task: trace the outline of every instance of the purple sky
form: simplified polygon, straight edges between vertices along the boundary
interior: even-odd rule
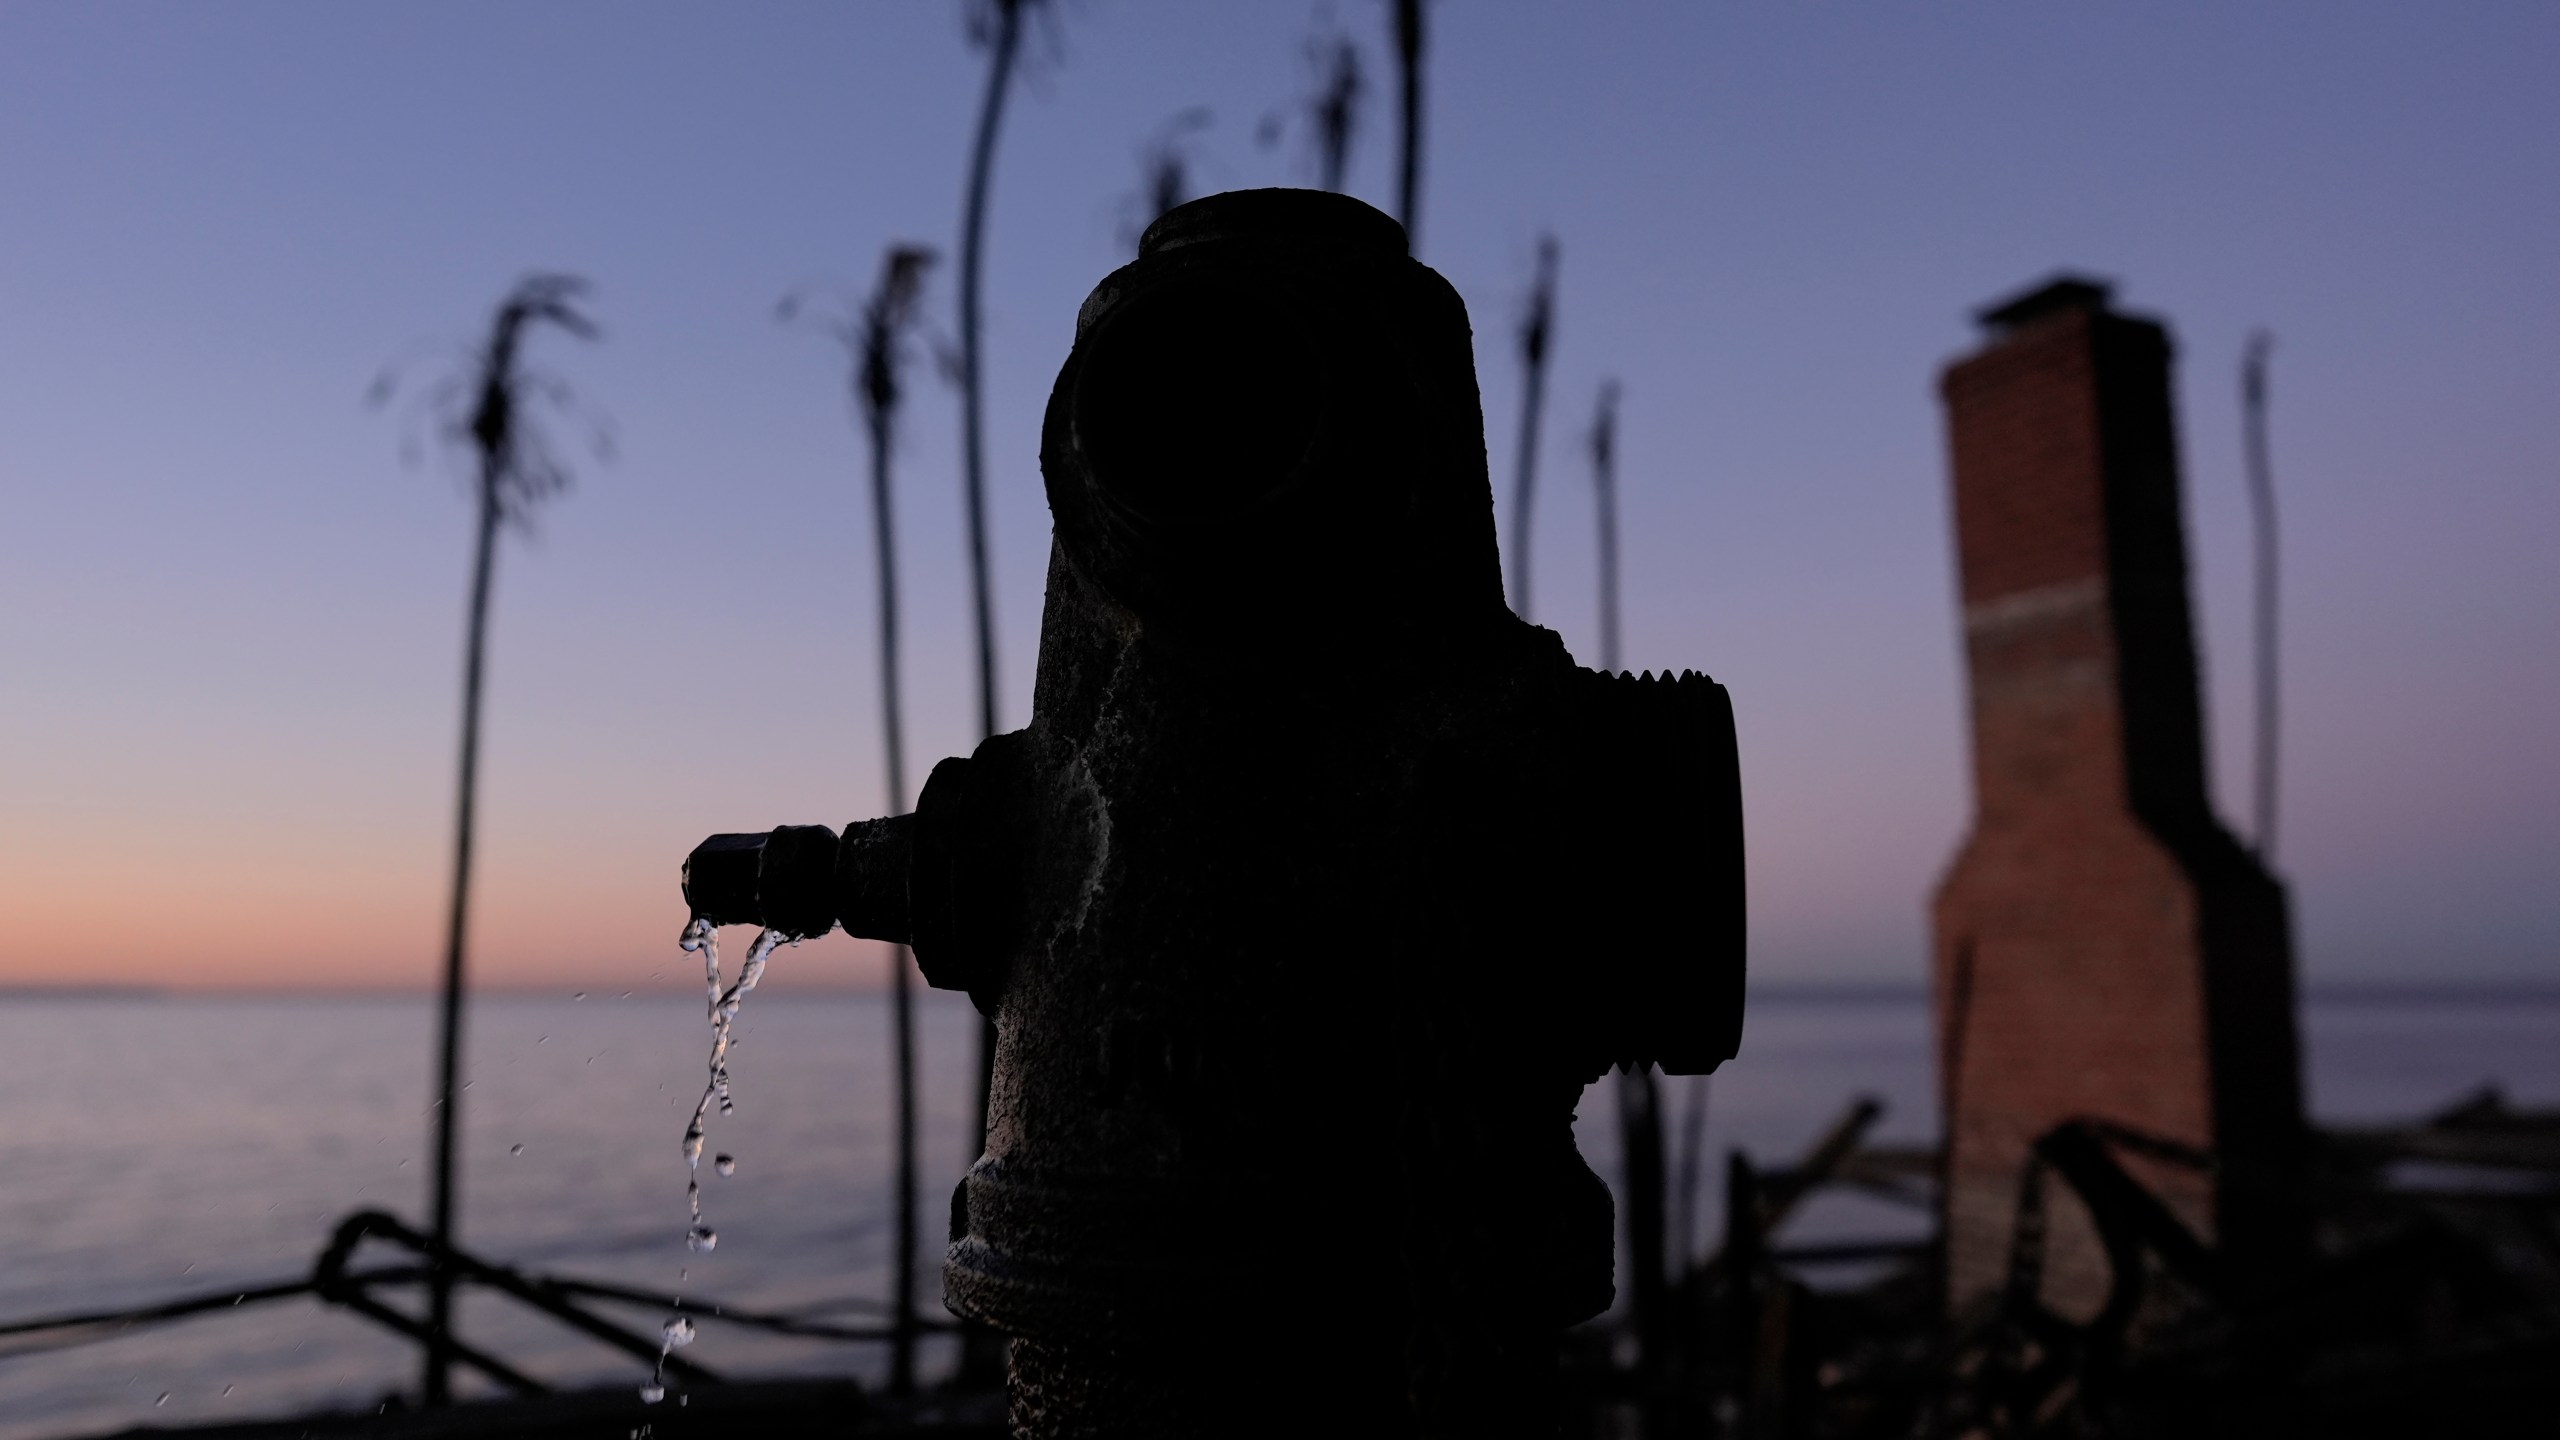
[[[675,862],[706,831],[866,816],[880,805],[861,470],[835,350],[770,318],[795,283],[866,284],[890,239],[950,246],[980,69],[954,5],[449,4],[0,7],[0,925],[0,978],[408,985],[429,975],[443,874],[470,506],[449,467],[402,468],[399,423],[360,404],[374,372],[415,345],[468,341],[503,287],[534,267],[591,276],[607,341],[539,352],[615,422],[621,445],[500,562],[478,969],[489,983],[605,985],[671,973]],[[1436,6],[1422,253],[1472,306],[1495,475],[1509,475],[1519,381],[1508,335],[1542,228],[1563,241],[1563,286],[1537,542],[1539,618],[1591,653],[1590,493],[1577,442],[1602,376],[1623,376],[1629,663],[1706,669],[1732,687],[1742,723],[1759,975],[1918,980],[1928,892],[1967,819],[1936,367],[1972,343],[1967,312],[2065,265],[2118,278],[2122,301],[2173,326],[2218,789],[2235,815],[2246,792],[2247,543],[2233,369],[2251,327],[2276,332],[2274,440],[2289,570],[2284,841],[2307,974],[2320,978],[2560,975],[2560,591],[2548,554],[2560,536],[2560,11],[2543,4],[1818,7],[1468,3]],[[1255,122],[1306,93],[1307,6],[1069,2],[1003,138],[988,271],[993,479],[1007,723],[1026,719],[1047,522],[1034,464],[1038,412],[1090,285],[1120,260],[1141,144],[1177,110],[1206,103],[1200,188],[1304,182],[1302,147],[1258,148]],[[930,759],[972,740],[951,395],[920,376],[899,476],[913,659],[910,753]],[[1374,104],[1350,172],[1357,194],[1389,199],[1389,110]],[[1335,0],[1386,99],[1383,5]],[[868,957],[840,938],[794,954],[807,982],[860,977]]]

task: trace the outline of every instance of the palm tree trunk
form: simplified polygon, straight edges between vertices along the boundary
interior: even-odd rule
[[[963,475],[978,646],[981,736],[993,736],[999,728],[994,626],[984,490],[981,279],[983,238],[996,141],[1011,75],[1019,49],[1023,0],[999,0],[987,82],[973,146],[961,234],[959,279],[961,398],[963,413]],[[984,1134],[995,1042],[993,1021],[982,1022],[979,1059],[978,1115],[980,1130]]]
[[[911,966],[906,946],[897,946],[891,960],[897,1138],[894,1284],[890,1392],[910,1394],[914,1383],[916,1257],[917,1243],[917,1102]],[[898,591],[890,478],[890,427],[885,413],[872,422],[871,486],[879,593],[881,686],[886,773],[890,814],[907,811],[898,638]]]
[[[1637,1373],[1640,1403],[1649,1416],[1657,1415],[1663,1397],[1659,1394],[1668,1334],[1665,1279],[1666,1185],[1658,1082],[1651,1067],[1630,1068],[1618,1076],[1617,1096],[1623,1148],[1622,1179],[1625,1195],[1625,1239],[1631,1274],[1630,1309],[1638,1341]],[[1645,1433],[1659,1434],[1657,1418]]]
[[[1531,618],[1531,571],[1530,554],[1535,467],[1543,406],[1546,365],[1543,347],[1534,348],[1526,357],[1526,378],[1516,470],[1510,567],[1514,576],[1513,609],[1523,620]]]
[[[2247,471],[2255,533],[2254,631],[2255,669],[2254,846],[2261,860],[2271,865],[2275,858],[2279,728],[2278,613],[2278,533],[2267,429],[2266,362],[2272,340],[2262,332],[2251,339],[2243,364],[2243,391]]]
[[[1418,200],[1421,154],[1422,103],[1422,58],[1424,43],[1423,0],[1396,0],[1395,10],[1400,81],[1401,120],[1398,217],[1408,236],[1409,251],[1418,253]]]
[[[1632,1068],[1619,1075],[1616,1089],[1621,1138],[1631,1309],[1638,1340],[1638,1386],[1649,1434],[1660,1433],[1667,1343],[1666,1245],[1668,1180],[1659,1083],[1651,1068]],[[1614,674],[1620,669],[1618,533],[1615,482],[1615,382],[1604,387],[1591,436],[1598,555],[1601,670]]]
[[[500,516],[493,459],[484,458],[477,544],[468,620],[453,873],[441,1001],[438,1094],[433,1132],[435,1158],[431,1184],[431,1233],[440,1253],[430,1257],[428,1343],[422,1380],[423,1399],[431,1407],[450,1401],[450,1339],[454,1275],[439,1258],[455,1244],[459,1083],[466,933],[472,858],[477,758],[488,616]]]
[[[1598,559],[1600,643],[1601,668],[1612,675],[1620,669],[1621,658],[1619,559],[1614,457],[1616,381],[1605,384],[1592,435]]]

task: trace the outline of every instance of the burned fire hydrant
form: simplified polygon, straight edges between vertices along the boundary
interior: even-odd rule
[[[913,816],[711,839],[686,864],[688,903],[713,920],[908,942],[931,985],[967,991],[998,1028],[986,1148],[953,1198],[947,1304],[1011,1336],[1012,1421],[1019,1435],[1546,1434],[1554,1429],[1557,1332],[1611,1302],[1610,1195],[1576,1152],[1570,1126],[1582,1087],[1613,1065],[1705,1072],[1736,1052],[1745,973],[1740,798],[1727,695],[1704,676],[1618,677],[1577,668],[1557,638],[1504,607],[1467,319],[1460,299],[1377,210],[1328,192],[1258,191],[1213,196],[1167,213],[1085,304],[1044,424],[1042,462],[1055,530],[1031,724],[934,768]]]

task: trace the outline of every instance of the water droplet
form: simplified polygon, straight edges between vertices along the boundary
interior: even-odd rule
[[[520,1156],[524,1153],[525,1147],[521,1142],[511,1145],[509,1153],[513,1156]]]
[[[224,1396],[230,1396],[233,1392],[234,1386],[230,1384],[226,1384],[220,1393]]]
[[[581,991],[573,993],[572,1000],[583,1001],[587,996],[587,992]]]
[[[725,1176],[735,1175],[736,1167],[736,1162],[733,1156],[724,1153],[715,1157],[715,1168],[718,1174]]]
[[[643,1403],[653,1405],[661,1402],[665,1397],[665,1387],[655,1382],[642,1385],[639,1389],[639,1396]]]
[[[692,1321],[687,1317],[681,1315],[668,1319],[662,1326],[662,1336],[667,1346],[679,1348],[690,1344],[696,1337],[696,1330]]]
[[[546,1043],[549,1038],[547,1034],[538,1035],[537,1045]]]
[[[165,1406],[170,1398],[170,1392],[161,1392],[158,1396],[154,1403],[156,1407],[161,1406]]]
[[[718,1239],[716,1231],[707,1226],[695,1225],[689,1231],[687,1239],[690,1248],[699,1253],[709,1253],[715,1249]]]

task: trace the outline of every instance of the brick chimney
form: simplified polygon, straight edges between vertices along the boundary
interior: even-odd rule
[[[2170,339],[2160,323],[2113,312],[2107,285],[2066,276],[1980,313],[1987,341],[1943,373],[1971,715],[1976,821],[1936,896],[1934,978],[1948,1155],[1945,1212],[1947,1302],[1956,1308],[2004,1282],[2028,1146],[2051,1126],[2080,1117],[2111,1121],[2213,1153],[2210,1174],[2122,1153],[2118,1157],[2244,1273],[2277,1266],[2293,1246],[2302,1118],[2288,910],[2283,888],[2210,813],[2169,383]],[[2045,1300],[2074,1317],[2096,1310],[2109,1274],[2088,1215],[2058,1182],[2046,1181]]]

